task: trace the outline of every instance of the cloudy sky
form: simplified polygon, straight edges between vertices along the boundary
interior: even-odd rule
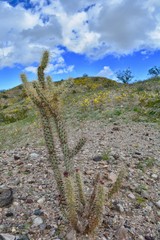
[[[72,77],[82,76],[85,73],[91,76],[104,76],[109,78],[116,79],[116,71],[128,68],[132,70],[135,80],[147,78],[148,69],[155,65],[160,67],[160,0],[154,0],[80,0],[76,1],[72,0],[0,0],[0,89],[5,89],[13,87],[21,83],[19,76],[20,73],[25,72],[28,76],[30,80],[36,79],[36,68],[43,52],[46,49],[50,51],[50,63],[46,72],[51,75],[55,81]]]

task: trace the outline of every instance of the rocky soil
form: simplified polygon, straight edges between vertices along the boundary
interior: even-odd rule
[[[160,129],[153,124],[139,123],[134,123],[124,124],[123,122],[106,124],[101,122],[87,122],[83,124],[82,129],[77,129],[69,128],[68,133],[71,146],[74,146],[77,140],[82,135],[87,138],[87,142],[81,151],[75,158],[75,163],[80,164],[84,177],[86,192],[92,187],[93,180],[97,172],[101,172],[104,180],[107,193],[108,188],[112,185],[116,178],[121,168],[125,169],[125,176],[119,193],[114,196],[110,203],[107,202],[107,194],[104,212],[103,221],[98,231],[98,237],[95,239],[108,240],[114,239],[125,240],[129,240],[133,239],[140,240],[156,240],[160,239]],[[58,209],[58,194],[56,190],[53,173],[50,163],[47,160],[47,152],[45,147],[34,148],[34,143],[31,142],[24,147],[0,152],[0,189],[9,187],[13,189],[14,200],[10,206],[0,208],[0,239],[15,240],[13,239],[26,240],[49,240],[53,239],[58,240],[71,240],[72,233],[69,232],[68,225],[61,215]],[[61,156],[58,142],[57,144],[57,150]]]

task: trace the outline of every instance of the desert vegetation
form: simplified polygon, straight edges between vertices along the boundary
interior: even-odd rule
[[[49,60],[49,53],[45,51],[37,71],[38,81],[29,82],[25,74],[20,75],[24,84],[0,93],[0,163],[3,170],[2,179],[2,184],[14,183],[14,179],[20,178],[19,183],[14,186],[17,192],[16,204],[10,207],[10,211],[14,213],[23,224],[22,229],[14,225],[14,219],[9,224],[11,224],[10,233],[17,234],[33,239],[57,239],[53,237],[69,240],[76,239],[153,239],[158,240],[158,228],[157,221],[159,214],[158,210],[159,206],[158,189],[159,150],[160,98],[160,79],[157,75],[144,81],[127,84],[132,78],[132,73],[127,71],[119,73],[122,83],[118,83],[110,79],[98,77],[90,77],[85,73],[83,77],[57,82],[53,82],[49,76],[45,76],[44,72]],[[25,215],[28,208],[27,204],[31,204],[29,208],[32,212],[32,203],[36,209],[34,214],[40,216],[42,212],[43,217],[47,221],[60,222],[51,238],[49,224],[44,226],[43,219]],[[143,213],[151,211],[153,215],[152,220],[154,227],[150,228],[150,221],[145,222]],[[135,222],[137,214],[143,226],[139,229]],[[6,210],[2,210],[4,223],[8,224],[6,218]],[[49,191],[50,197],[49,204],[44,202]],[[34,149],[41,149],[42,155],[34,153]],[[19,200],[23,203],[25,209],[19,209]],[[131,229],[127,227],[126,220],[133,224]],[[45,211],[49,211],[47,216],[41,210],[47,206]],[[138,228],[131,231],[135,223]],[[96,156],[92,155],[94,151],[99,151]],[[132,212],[134,219],[129,217]],[[84,137],[79,137],[84,131]],[[3,229],[2,233],[10,231]],[[126,209],[121,205],[122,200]],[[41,191],[36,191],[39,186]],[[114,212],[119,211],[119,216]],[[26,193],[26,197],[20,197]],[[32,228],[38,229],[32,232]],[[110,223],[112,217],[114,221]],[[15,214],[17,210],[19,215]],[[56,217],[53,216],[56,211]],[[86,144],[91,141],[89,145]]]

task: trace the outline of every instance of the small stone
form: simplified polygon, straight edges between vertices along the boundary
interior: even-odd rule
[[[19,160],[20,158],[20,156],[18,155],[14,155],[14,160]]]
[[[141,235],[139,235],[138,238],[138,240],[144,240],[144,237]]]
[[[20,179],[17,178],[14,182],[13,184],[15,185],[19,185],[20,183]]]
[[[0,225],[0,232],[1,232],[5,229],[5,225],[1,224]]]
[[[43,224],[43,219],[40,217],[36,217],[33,221],[33,225],[35,226],[39,226],[39,225]]]
[[[16,228],[14,227],[12,227],[12,233],[15,233],[16,232]]]
[[[66,240],[76,240],[76,234],[74,230],[71,230],[71,231],[67,233],[66,238]]]
[[[158,180],[158,175],[156,174],[152,174],[151,177],[156,180],[157,178]]]
[[[34,215],[39,216],[43,215],[44,214],[43,211],[39,210],[41,209],[37,209],[34,211]]]
[[[112,131],[120,131],[120,128],[118,127],[114,127],[113,126]]]
[[[150,196],[149,196],[148,192],[144,191],[145,190],[142,190],[141,195],[143,198],[148,199],[149,199]]]
[[[108,180],[111,180],[113,184],[114,183],[115,183],[117,179],[117,175],[112,172],[108,175]]]
[[[160,218],[160,211],[157,211],[157,214]]]
[[[34,202],[33,201],[32,199],[26,199],[26,203],[30,204]]]
[[[160,199],[159,201],[154,204],[159,208],[160,208]]]
[[[121,226],[117,233],[117,239],[120,240],[128,240],[129,238],[128,237],[128,233],[126,229],[122,226]]]
[[[30,240],[28,236],[26,235],[21,235],[23,236],[19,236],[16,240]]]
[[[98,162],[102,160],[102,156],[95,156],[94,158],[93,156],[93,161]]]
[[[136,156],[137,155],[141,155],[141,152],[135,151]]]
[[[51,228],[50,232],[50,236],[54,236],[54,235],[56,231],[56,229],[55,228]]]
[[[155,240],[155,238],[151,236],[145,236],[145,240]]]
[[[0,240],[15,240],[16,238],[16,236],[9,234],[3,233],[5,234],[0,234]]]
[[[117,153],[113,153],[112,156],[113,156],[115,160],[119,159],[119,154]]]
[[[119,202],[117,205],[117,210],[121,213],[125,212],[124,211],[124,208],[123,207]]]
[[[36,201],[40,204],[43,204],[45,201],[45,197],[43,197],[39,199]]]
[[[46,223],[43,223],[39,225],[40,230],[43,231],[46,229]]]
[[[13,217],[15,215],[11,212],[8,212],[4,215],[7,217]]]
[[[19,206],[19,203],[17,202],[13,202],[14,207],[15,206]]]
[[[0,208],[1,208],[8,205],[12,203],[13,199],[13,191],[10,187],[9,189],[0,189]]]
[[[85,171],[85,174],[88,175],[92,175],[93,173],[93,171],[92,170],[89,170]]]
[[[33,160],[38,158],[39,156],[39,154],[35,153],[31,153],[30,155],[30,159]]]
[[[46,227],[46,229],[50,230],[52,227],[51,225],[47,224]]]
[[[132,193],[128,194],[128,196],[129,198],[134,200],[135,199],[135,195]]]

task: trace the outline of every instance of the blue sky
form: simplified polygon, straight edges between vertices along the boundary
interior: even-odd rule
[[[6,89],[14,87],[21,83],[19,75],[24,71],[30,80],[36,80],[36,68],[41,57],[42,53],[46,49],[50,51],[50,63],[45,74],[50,74],[55,81],[68,78],[81,76],[85,73],[91,76],[104,76],[116,80],[116,72],[127,68],[131,68],[135,80],[142,80],[147,78],[148,69],[154,66],[160,66],[160,0],[97,0],[81,0],[77,1],[69,0],[27,0],[23,1],[17,0],[0,0],[0,89]]]

